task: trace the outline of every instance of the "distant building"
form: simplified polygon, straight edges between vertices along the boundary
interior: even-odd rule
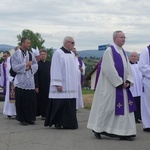
[[[89,83],[89,85],[91,88],[91,90],[94,90],[95,86],[96,76],[98,64],[93,68],[93,69],[84,79],[85,81]]]

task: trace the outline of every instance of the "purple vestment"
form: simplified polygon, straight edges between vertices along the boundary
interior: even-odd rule
[[[101,69],[102,57],[101,59],[98,63],[97,66],[96,77],[94,89],[95,91],[99,77]]]
[[[78,58],[78,61],[80,65],[79,67],[82,67],[83,62],[82,62],[81,58]],[[81,72],[81,85],[83,82],[83,78],[84,78]]]
[[[124,115],[124,100],[123,87],[119,87],[119,89],[117,86],[116,91],[116,98],[115,111],[115,115]],[[113,58],[115,66],[116,69],[119,75],[123,80],[124,77],[124,68],[122,59],[119,53],[117,53],[117,52],[113,46],[112,45],[110,46],[112,50]],[[136,109],[135,103],[131,93],[129,89],[129,88],[126,89],[127,95],[128,100],[129,112],[134,112]],[[122,49],[123,52],[126,59],[127,61],[127,58],[124,50]]]

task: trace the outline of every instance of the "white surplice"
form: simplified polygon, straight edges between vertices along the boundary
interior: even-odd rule
[[[70,55],[70,53],[64,53],[63,50],[59,49],[55,51],[52,58],[51,67],[51,72],[50,70],[51,76],[50,89],[49,94],[49,98],[59,99],[64,98],[77,98],[78,96],[78,77],[77,68],[78,70],[76,63],[76,58],[72,51]],[[62,86],[62,92],[57,91],[56,85],[57,86]]]
[[[143,128],[150,128],[150,58],[148,50],[148,48],[147,48],[143,49],[143,50],[140,55],[139,64],[139,68],[143,76],[142,83],[142,88],[143,90],[144,87],[144,91],[142,90],[141,96],[141,114],[143,126]]]
[[[81,84],[81,72],[79,68],[80,63],[79,62],[77,56],[76,59],[76,63],[78,70],[77,68],[78,78],[78,96],[76,100],[76,109],[81,108],[85,107],[84,106],[83,101],[82,91]],[[84,63],[82,63],[83,71],[82,75],[83,74],[84,76],[85,71],[85,67]]]
[[[139,67],[138,62],[135,64],[131,64],[131,67],[134,78],[134,85],[130,87],[130,91],[131,91],[133,97],[141,96],[142,88],[142,75],[139,69]]]
[[[5,115],[12,116],[16,116],[16,110],[15,103],[10,103],[10,94],[9,96],[10,92],[10,82],[12,82],[13,78],[12,76],[11,78],[9,71],[11,67],[10,62],[10,57],[8,57],[6,61],[6,92],[4,104],[3,113]],[[3,81],[4,79],[4,75],[3,70],[1,76],[1,80],[0,84],[1,83],[5,82]],[[3,69],[1,68],[2,71]],[[1,86],[3,86],[2,84]]]
[[[37,72],[38,66],[37,62],[34,55],[32,54],[34,53],[31,53],[32,57],[32,62],[31,69],[30,69],[26,71],[26,62],[29,61],[29,55],[28,50],[26,56],[23,56],[23,55],[20,49],[16,51],[15,52],[12,56],[11,58],[12,60],[12,69],[17,73],[16,77],[15,75],[14,86],[19,88],[28,90],[35,89],[34,76],[35,73]]]
[[[133,78],[130,64],[127,58],[127,62],[126,59],[121,48],[116,45],[114,45],[114,46],[116,50],[121,56],[123,61],[124,69],[124,80],[119,76],[114,65],[114,63],[111,49],[110,47],[104,52],[100,75],[97,86],[94,96],[92,105],[91,109],[87,126],[87,128],[94,130],[96,132],[106,132],[112,134],[123,136],[128,136],[137,134],[136,133],[136,128],[134,116],[134,113],[129,113],[129,110],[127,96],[125,89],[123,90],[124,96],[124,115],[115,115],[115,111],[116,93],[116,87],[120,85],[127,80],[133,83]]]

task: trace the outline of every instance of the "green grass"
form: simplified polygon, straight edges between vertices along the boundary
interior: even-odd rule
[[[91,104],[85,104],[84,107],[84,109],[91,110]]]
[[[83,89],[82,92],[82,94],[94,94],[94,90],[87,90]]]

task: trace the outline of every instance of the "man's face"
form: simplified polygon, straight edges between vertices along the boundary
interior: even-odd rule
[[[47,53],[43,52],[41,52],[40,55],[40,59],[42,60],[46,60],[47,56]]]
[[[6,60],[8,60],[6,59],[10,56],[8,54],[4,53],[3,55],[3,59]]]
[[[30,49],[31,43],[29,39],[26,39],[22,44],[23,48],[26,49]]]
[[[116,45],[119,45],[117,46],[122,47],[124,45],[125,41],[125,34],[123,32],[119,32],[116,37],[114,41]]]
[[[136,53],[131,53],[130,60],[132,63],[136,63],[138,60],[138,54]]]
[[[75,43],[73,39],[68,40],[70,41],[66,41],[66,47],[68,50],[72,50],[74,47]]]

